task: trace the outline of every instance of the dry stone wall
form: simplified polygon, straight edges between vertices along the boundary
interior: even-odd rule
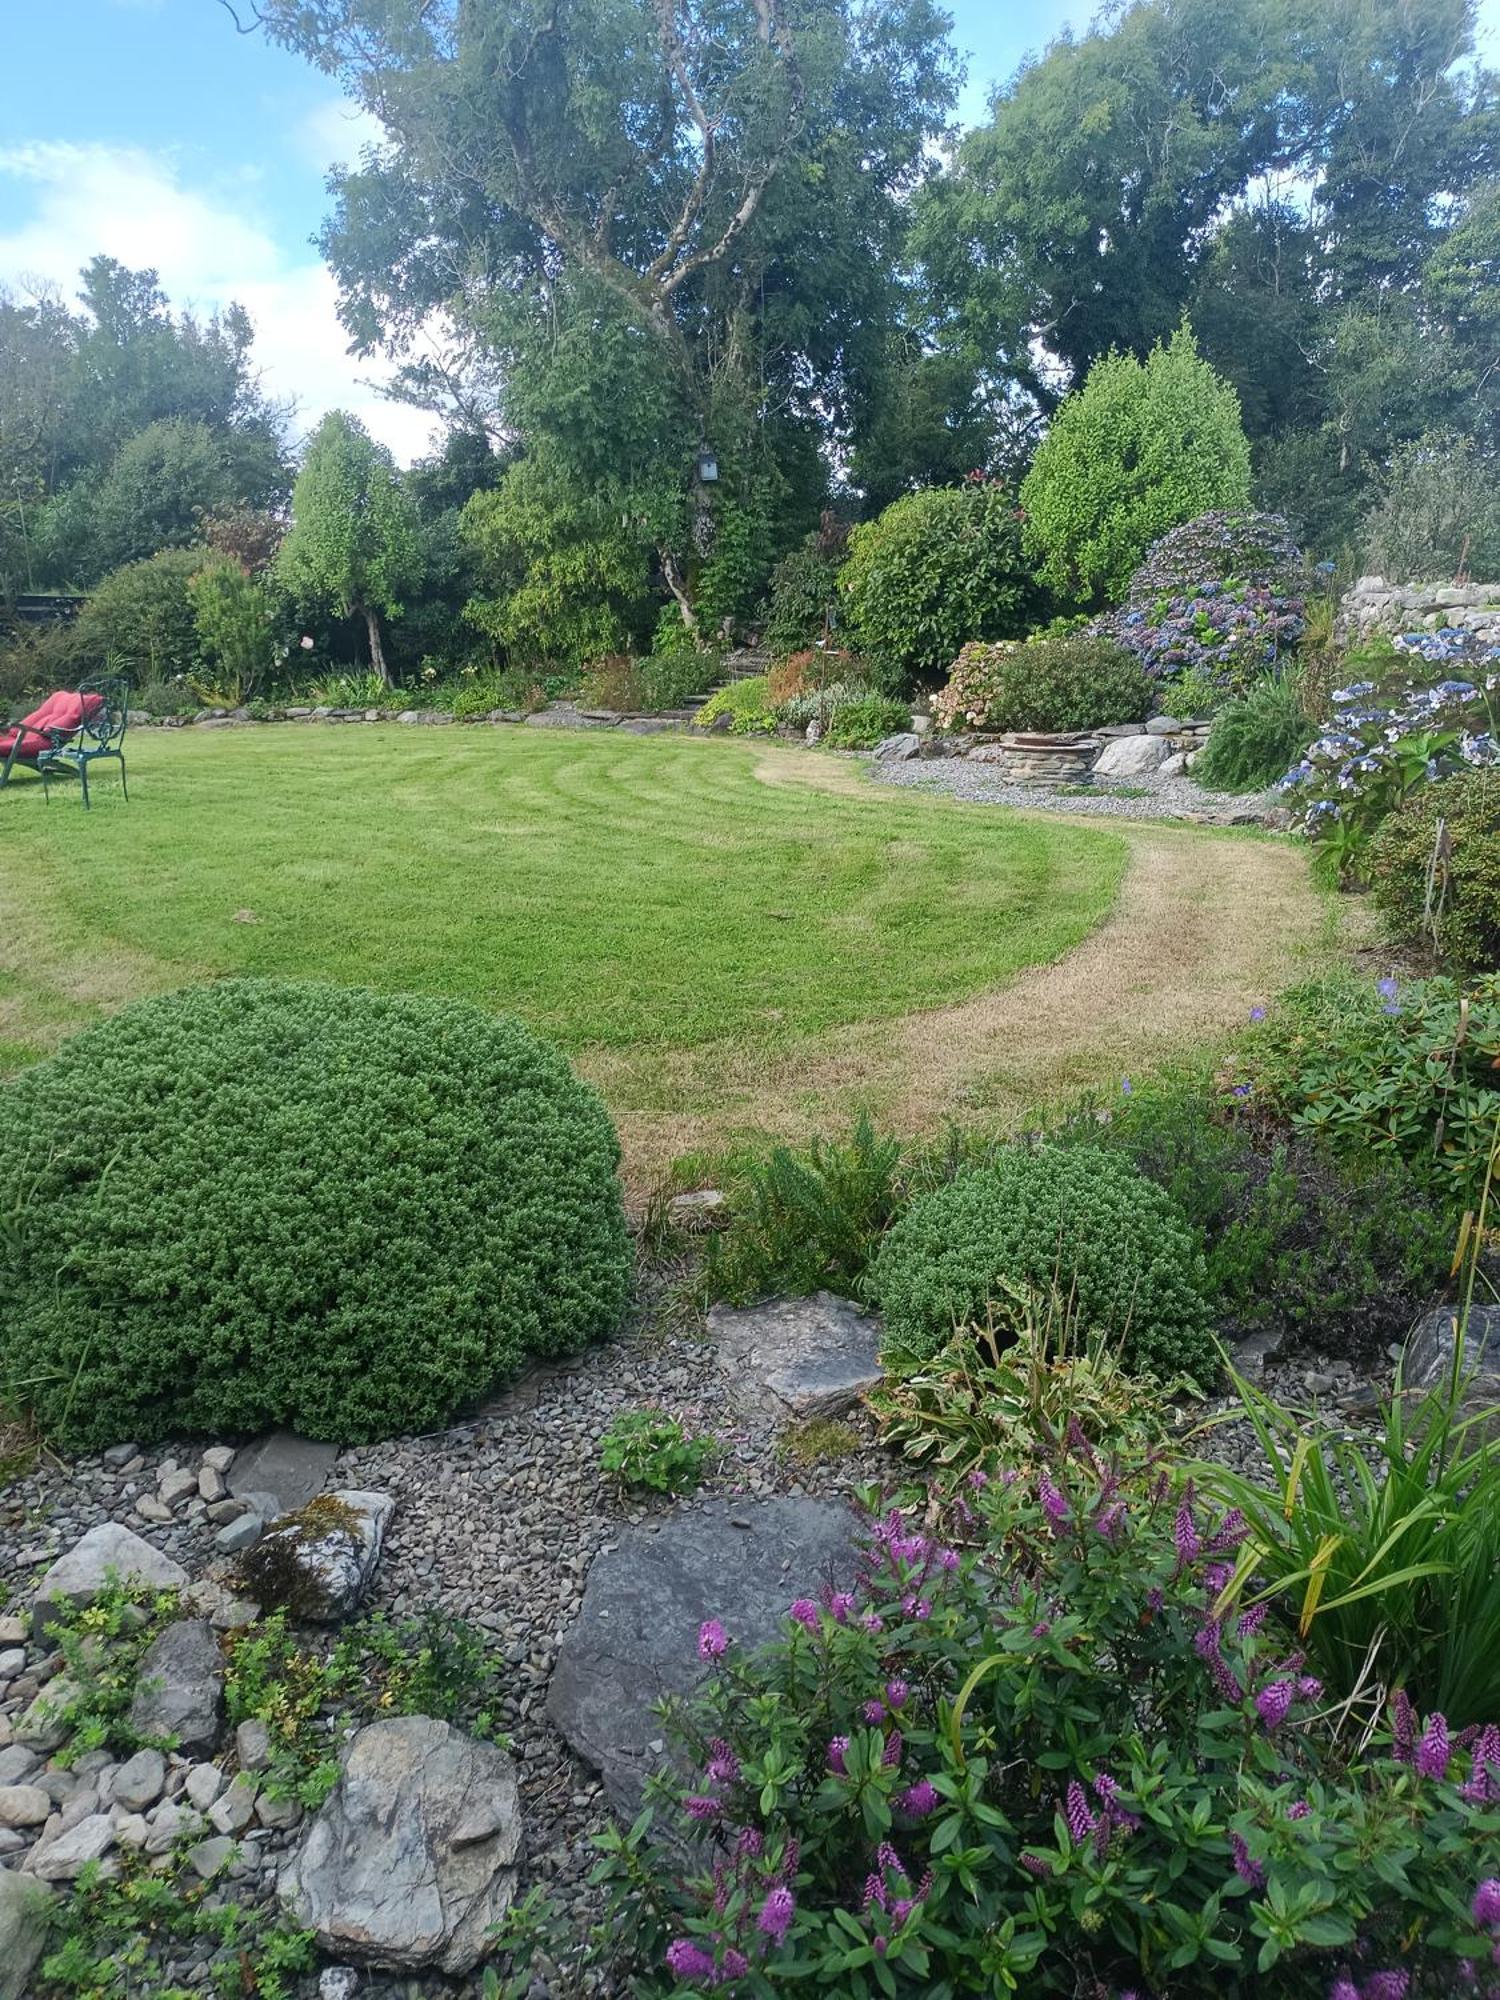
[[[1449,626],[1472,630],[1491,643],[1500,643],[1500,582],[1463,584],[1441,583],[1395,584],[1375,574],[1359,578],[1342,600],[1336,628],[1337,637],[1347,640],[1382,635],[1393,637],[1406,632]]]

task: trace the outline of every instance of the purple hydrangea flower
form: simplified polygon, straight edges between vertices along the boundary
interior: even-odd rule
[[[1488,1878],[1479,1884],[1472,1901],[1472,1913],[1476,1926],[1489,1930],[1500,1929],[1500,1879]]]
[[[795,1899],[792,1891],[784,1886],[777,1886],[770,1891],[763,1904],[757,1920],[757,1928],[778,1946],[782,1945],[795,1913]]]
[[[819,1613],[816,1605],[811,1599],[799,1598],[791,1604],[788,1615],[810,1632],[816,1632],[819,1627]]]
[[[861,1712],[864,1720],[872,1726],[878,1726],[886,1719],[886,1709],[884,1703],[877,1699],[872,1699],[864,1704]]]
[[[710,1661],[720,1658],[727,1650],[728,1640],[723,1625],[717,1620],[711,1619],[701,1623],[698,1638],[698,1654],[701,1660]]]
[[[1293,1683],[1288,1680],[1278,1680],[1269,1683],[1260,1690],[1255,1699],[1257,1713],[1268,1731],[1274,1731],[1284,1722],[1292,1706],[1296,1691]]]
[[[895,1678],[887,1683],[885,1689],[886,1699],[892,1709],[899,1709],[904,1705],[909,1697],[909,1686],[903,1679]]]
[[[896,1800],[901,1810],[914,1817],[921,1818],[932,1812],[939,1802],[939,1795],[929,1779],[923,1777],[910,1786]]]

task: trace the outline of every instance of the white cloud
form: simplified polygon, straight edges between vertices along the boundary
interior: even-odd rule
[[[46,141],[0,148],[0,211],[25,219],[0,231],[0,284],[43,278],[72,296],[80,267],[101,251],[133,267],[154,266],[172,303],[207,313],[238,299],[257,328],[254,355],[270,394],[296,402],[292,431],[301,436],[332,406],[355,413],[405,463],[426,450],[433,426],[431,416],[382,398],[376,386],[390,370],[351,358],[336,313],[336,288],[328,269],[309,255],[293,256],[252,212],[246,198],[251,181],[191,184],[173,156],[131,147]],[[334,121],[333,106],[319,136],[309,127],[304,142],[323,161],[356,153],[365,136],[356,119]],[[359,136],[333,147],[343,133]]]

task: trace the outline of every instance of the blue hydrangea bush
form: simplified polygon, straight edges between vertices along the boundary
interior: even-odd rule
[[[1301,554],[1282,516],[1221,512],[1206,514],[1168,533],[1154,544],[1133,577],[1125,604],[1094,627],[1129,650],[1158,683],[1187,682],[1197,698],[1240,693],[1260,674],[1284,661],[1305,632],[1308,577]]]
[[[1334,719],[1277,787],[1301,813],[1306,834],[1324,849],[1332,866],[1343,876],[1357,877],[1363,872],[1370,838],[1385,816],[1424,787],[1461,771],[1494,768],[1500,761],[1500,648],[1463,629],[1449,628],[1398,637],[1393,671],[1381,680],[1362,679],[1333,692]]]
[[[636,1825],[605,1837],[600,1876],[611,1898],[603,1945],[638,1996],[761,1999],[807,1990],[847,2000],[1019,1992],[1117,2000],[1274,1992],[1285,2000],[1406,2000],[1494,1990],[1500,1970],[1500,1729],[1456,1731],[1401,1699],[1385,1717],[1328,1698],[1265,1603],[1224,1609],[1246,1522],[1209,1504],[1152,1456],[1107,1463],[1076,1429],[1022,1475],[975,1467],[959,1488],[933,1489],[919,1509],[873,1514],[856,1581],[793,1601],[780,1641],[756,1655],[736,1643],[733,1604],[701,1626],[697,1647],[710,1672],[699,1697],[666,1709],[677,1772],[654,1779]]]

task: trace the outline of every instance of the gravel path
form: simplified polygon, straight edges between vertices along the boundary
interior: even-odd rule
[[[1135,819],[1172,819],[1196,823],[1255,825],[1277,804],[1273,794],[1239,795],[1207,791],[1186,777],[1144,778],[1127,789],[1078,792],[1006,782],[992,767],[957,757],[874,763],[870,769],[876,782],[952,796],[967,801],[1094,816]],[[1130,795],[1138,789],[1144,796]]]

